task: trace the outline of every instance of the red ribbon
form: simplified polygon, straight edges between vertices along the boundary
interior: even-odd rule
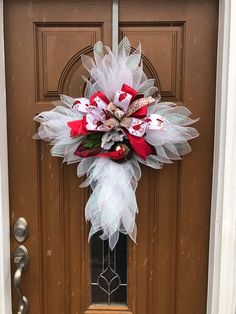
[[[67,124],[71,129],[70,136],[72,137],[76,137],[82,135],[86,135],[90,133],[86,128],[86,124],[87,124],[86,120],[86,116],[84,116],[82,120],[76,120],[68,122]]]
[[[110,158],[114,160],[119,160],[123,158],[124,158],[124,150],[117,151],[115,150],[116,151],[106,152],[100,153],[95,156],[106,158]]]
[[[137,119],[142,119],[146,117],[147,115],[147,106],[144,106],[138,110],[131,115],[130,117],[139,118]]]
[[[147,156],[152,153],[152,147],[147,143],[143,137],[139,137],[132,135],[128,132],[126,132],[126,134],[130,143],[134,150],[137,155],[143,159],[146,160]]]
[[[91,105],[95,105],[95,106],[97,105],[95,99],[97,97],[98,97],[104,101],[107,105],[110,103],[109,99],[105,96],[103,92],[99,91],[95,93],[94,93],[90,99],[90,103]]]
[[[134,101],[134,100],[137,95],[137,91],[132,88],[128,85],[127,84],[123,84],[121,90],[121,91],[131,94],[129,95],[133,95],[132,96],[130,103]]]

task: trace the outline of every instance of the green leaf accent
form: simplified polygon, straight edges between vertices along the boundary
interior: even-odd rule
[[[102,132],[98,133],[96,133],[90,134],[84,138],[83,143],[84,148],[86,148],[90,149],[96,147],[100,147],[101,145],[101,139],[104,133]]]

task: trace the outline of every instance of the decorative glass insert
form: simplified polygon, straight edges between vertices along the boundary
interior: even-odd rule
[[[116,304],[127,304],[127,235],[120,234],[119,240],[113,251],[110,250],[107,239],[106,241],[101,240],[99,236],[100,234],[99,232],[92,237],[90,245],[91,249],[90,261],[91,293],[91,303],[96,304],[107,305]]]

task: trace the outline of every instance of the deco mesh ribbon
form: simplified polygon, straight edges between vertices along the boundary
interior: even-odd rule
[[[193,128],[188,126],[197,121],[189,118],[191,113],[186,107],[167,102],[160,102],[160,95],[153,79],[148,79],[143,70],[140,46],[131,53],[131,47],[129,41],[126,36],[120,43],[116,54],[111,51],[109,47],[104,46],[102,42],[97,42],[94,46],[94,59],[86,55],[82,56],[82,62],[90,75],[90,80],[84,78],[86,85],[84,97],[75,99],[61,94],[59,101],[55,101],[55,108],[37,115],[34,120],[41,123],[35,138],[47,141],[52,145],[51,152],[52,156],[62,157],[67,164],[78,163],[77,173],[79,177],[84,175],[88,175],[81,187],[91,186],[92,192],[86,205],[85,212],[86,219],[91,222],[89,240],[97,231],[102,231],[101,239],[109,241],[110,249],[114,248],[119,238],[119,232],[127,234],[136,242],[136,231],[135,217],[138,210],[135,193],[137,183],[141,176],[140,163],[155,169],[161,169],[164,163],[171,163],[191,151],[188,141],[198,136],[198,132]]]

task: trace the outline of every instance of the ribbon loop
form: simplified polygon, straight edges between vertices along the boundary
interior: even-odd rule
[[[107,107],[107,110],[113,115],[120,121],[121,121],[125,114],[125,112],[124,112],[120,109],[115,106],[111,101]]]
[[[121,126],[125,128],[128,129],[132,123],[132,119],[128,117],[125,117],[121,120],[120,125]]]
[[[111,119],[105,120],[104,125],[106,126],[111,130],[118,127],[120,124],[118,120],[114,118],[109,118]]]
[[[132,115],[140,109],[145,106],[151,105],[149,104],[155,101],[155,99],[151,97],[147,97],[149,98],[140,98],[132,102],[129,107],[127,114],[127,116],[131,116]]]

